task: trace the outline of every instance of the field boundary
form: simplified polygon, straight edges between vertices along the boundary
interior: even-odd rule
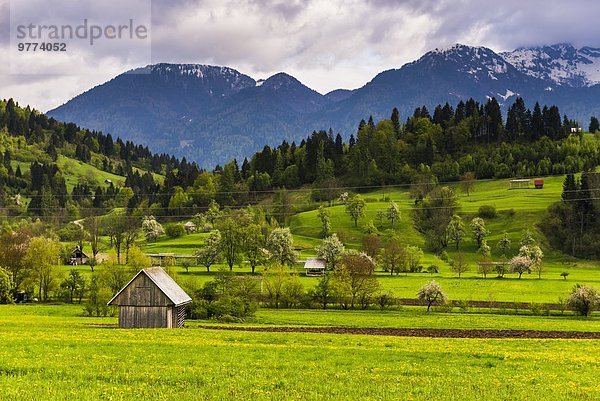
[[[310,333],[333,334],[369,335],[386,336],[417,337],[452,338],[487,338],[492,339],[511,338],[534,339],[585,339],[600,340],[600,332],[560,331],[528,330],[505,330],[483,329],[441,329],[419,328],[364,328],[342,327],[273,326],[267,327],[245,326],[219,326],[201,325],[196,327],[201,329],[216,330],[260,332],[277,333]]]

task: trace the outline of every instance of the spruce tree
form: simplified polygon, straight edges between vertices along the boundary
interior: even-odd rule
[[[598,131],[600,131],[600,123],[598,119],[594,116],[593,115],[590,119],[589,129],[588,130],[589,132],[594,133]]]
[[[394,107],[392,112],[391,119],[396,137],[399,137],[400,133],[400,119],[399,110],[395,107]]]

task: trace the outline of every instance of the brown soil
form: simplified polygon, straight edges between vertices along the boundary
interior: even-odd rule
[[[526,330],[518,330],[446,329],[408,328],[362,328],[340,327],[308,327],[304,326],[292,327],[288,326],[284,327],[268,326],[263,327],[251,326],[198,326],[203,329],[219,330],[265,332],[298,333],[354,334],[363,335],[397,336],[414,337],[462,338],[513,338],[536,339],[600,339],[600,332],[554,331]]]

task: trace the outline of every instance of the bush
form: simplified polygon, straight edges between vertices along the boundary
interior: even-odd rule
[[[394,301],[395,301],[391,293],[387,292],[383,292],[376,296],[375,301],[382,311],[383,310],[393,305]]]
[[[253,300],[256,290],[256,281],[251,279],[236,277],[229,273],[223,272],[218,275],[215,280],[206,282],[202,288],[195,291],[194,301],[188,307],[188,316],[193,319],[216,319],[222,321],[231,321],[240,322],[245,318],[253,315],[257,308],[257,304]]]
[[[427,272],[430,274],[435,274],[439,273],[439,267],[435,265],[431,265],[427,268]]]
[[[467,312],[469,308],[469,302],[466,300],[460,300],[456,302],[456,306],[463,312]]]
[[[479,207],[478,212],[478,216],[482,218],[487,218],[492,219],[497,217],[498,215],[496,208],[496,206],[492,205],[483,205]]]
[[[449,256],[445,249],[439,255],[440,260],[445,261],[443,262],[448,262],[449,260]]]
[[[422,265],[419,265],[415,266],[411,266],[410,268],[410,272],[413,273],[421,273],[424,267]]]
[[[530,305],[530,308],[529,308],[532,314],[537,316],[542,315],[542,305],[535,303],[532,302]]]
[[[188,314],[190,318],[201,319],[216,319],[222,321],[240,322],[245,318],[253,315],[256,310],[255,306],[242,297],[230,296],[225,296],[215,301],[211,302],[202,299],[194,302],[189,309]]]
[[[600,295],[596,289],[590,286],[576,284],[567,300],[568,305],[572,307],[576,312],[582,316],[589,316],[595,308],[596,309],[600,304]]]
[[[185,235],[186,231],[184,226],[180,223],[172,223],[167,225],[166,224],[165,231],[166,235],[171,238],[177,238],[182,236]]]

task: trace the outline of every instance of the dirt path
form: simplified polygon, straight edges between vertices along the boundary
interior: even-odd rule
[[[302,326],[294,327],[288,326],[284,327],[234,326],[214,326],[202,325],[197,327],[204,329],[219,330],[265,332],[298,333],[354,334],[363,335],[396,336],[419,337],[458,338],[507,338],[552,339],[600,339],[600,332],[554,331],[526,330],[496,330],[470,329],[439,329],[417,328],[361,328],[339,327],[310,327]]]

